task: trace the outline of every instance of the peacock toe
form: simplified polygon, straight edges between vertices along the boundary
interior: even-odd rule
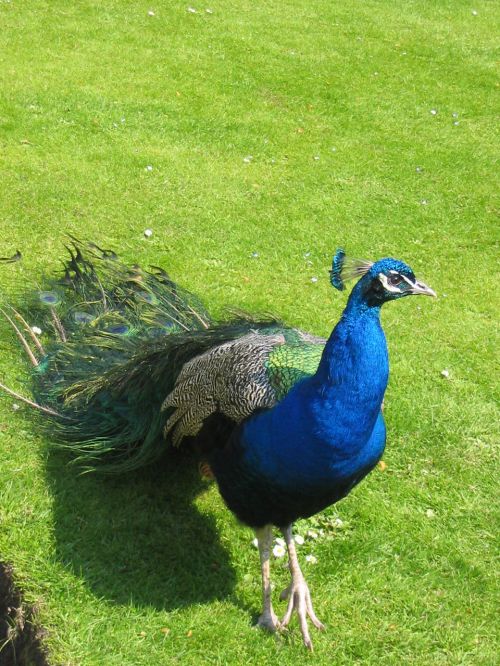
[[[257,626],[270,632],[274,633],[278,631],[282,628],[279,619],[273,611],[269,612],[264,611],[260,616],[257,623]]]
[[[287,595],[282,598],[288,598],[288,606],[284,617],[281,623],[281,627],[286,627],[289,623],[293,612],[295,609],[299,621],[300,629],[305,646],[312,651],[313,647],[312,641],[310,637],[308,625],[308,617],[318,630],[324,630],[325,627],[317,617],[313,608],[309,589],[305,580],[302,578],[297,581],[292,581],[291,585],[283,591],[282,596]]]

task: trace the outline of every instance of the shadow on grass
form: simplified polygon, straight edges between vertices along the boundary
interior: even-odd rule
[[[226,597],[233,591],[235,576],[226,551],[221,546],[214,518],[199,513],[192,500],[207,486],[199,478],[195,460],[189,455],[173,452],[161,465],[116,478],[96,475],[80,475],[78,469],[68,464],[66,455],[56,453],[49,458],[47,473],[53,496],[55,529],[58,557],[85,581],[94,594],[109,601],[169,610]]]

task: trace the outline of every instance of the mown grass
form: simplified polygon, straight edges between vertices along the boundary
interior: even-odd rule
[[[118,250],[127,261],[162,266],[219,314],[226,305],[271,312],[318,334],[328,334],[346,299],[329,288],[327,270],[333,249],[341,243],[353,255],[372,258],[390,255],[404,259],[441,295],[437,301],[410,299],[387,307],[383,318],[390,346],[391,380],[385,402],[389,436],[385,471],[377,470],[341,504],[327,512],[327,537],[306,543],[299,552],[316,554],[317,565],[305,565],[318,614],[329,628],[315,638],[315,656],[306,655],[295,623],[286,636],[274,638],[251,628],[260,606],[258,555],[250,545],[252,534],[229,516],[214,487],[202,484],[186,460],[173,469],[108,480],[77,474],[8,399],[0,401],[0,559],[11,561],[29,600],[37,602],[54,664],[89,665],[295,663],[297,659],[326,664],[494,664],[497,660],[496,562],[498,398],[495,314],[498,304],[494,99],[499,93],[494,66],[497,6],[484,0],[328,2],[219,0],[192,13],[180,2],[0,1],[0,216],[2,257],[22,250],[23,264],[0,266],[0,282],[7,301],[58,268],[67,232]],[[26,369],[12,334],[1,328],[1,378],[17,389],[24,387]],[[288,580],[280,559],[274,565],[277,588]],[[330,527],[337,516],[344,522],[341,528]]]

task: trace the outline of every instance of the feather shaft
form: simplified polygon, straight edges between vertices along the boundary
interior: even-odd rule
[[[29,325],[19,312],[18,312],[11,306],[9,306],[12,311],[17,319],[22,323],[25,330],[30,336],[33,342],[41,354],[45,356],[46,353],[40,341],[37,336]]]
[[[31,362],[35,367],[39,365],[38,360],[33,353],[28,343],[15,323],[4,310],[0,307],[0,311],[11,325],[25,350]]]
[[[54,326],[56,331],[60,338],[61,342],[67,342],[67,339],[65,331],[60,319],[54,309],[55,308],[51,308],[51,314]]]
[[[64,415],[63,415],[52,409],[39,404],[12,390],[2,383],[0,383],[0,389],[19,400],[32,407],[38,410],[53,416],[64,419],[69,420],[74,420],[69,417]]]
[[[209,327],[208,323],[204,321],[202,317],[189,305],[188,304],[188,308],[192,313],[200,322],[205,329],[208,329]]]

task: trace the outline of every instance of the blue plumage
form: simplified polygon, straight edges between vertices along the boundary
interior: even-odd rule
[[[389,373],[386,341],[380,322],[380,306],[368,307],[366,289],[371,280],[367,276],[354,288],[344,313],[325,346],[317,372],[312,376],[299,382],[276,406],[247,420],[237,435],[238,444],[223,452],[214,452],[213,466],[216,477],[223,476],[219,482],[220,489],[229,506],[245,522],[257,528],[270,523],[283,527],[301,517],[309,516],[341,498],[375,466],[383,453],[385,442],[385,429],[380,411]],[[240,490],[234,480],[241,476],[255,479],[255,492],[250,481],[245,484],[244,503],[239,500]],[[279,497],[281,491],[286,501]]]
[[[225,324],[214,323],[193,296],[178,287],[163,271],[147,272],[120,266],[115,254],[92,245],[91,262],[78,242],[56,290],[44,291],[39,295],[57,337],[45,351],[32,332],[28,331],[42,357],[39,361],[30,353],[36,367],[34,391],[40,402],[31,404],[52,417],[56,435],[88,468],[104,463],[104,469],[119,471],[133,469],[158,459],[168,446],[192,446],[201,453],[204,469],[215,477],[224,501],[240,520],[257,530],[262,569],[264,609],[258,624],[273,631],[287,624],[294,609],[298,612],[304,643],[312,648],[306,617],[320,628],[296,555],[291,531],[294,520],[310,516],[342,498],[374,468],[384,452],[386,433],[381,408],[389,374],[387,347],[379,316],[383,303],[413,294],[436,295],[429,287],[417,281],[410,266],[389,257],[374,263],[347,259],[343,250],[336,251],[330,278],[335,288],[344,289],[346,280],[357,277],[344,312],[327,341],[276,322],[260,322],[245,318]],[[287,543],[292,581],[288,591],[288,609],[281,624],[272,610],[269,574],[269,554],[272,526],[281,527]]]

